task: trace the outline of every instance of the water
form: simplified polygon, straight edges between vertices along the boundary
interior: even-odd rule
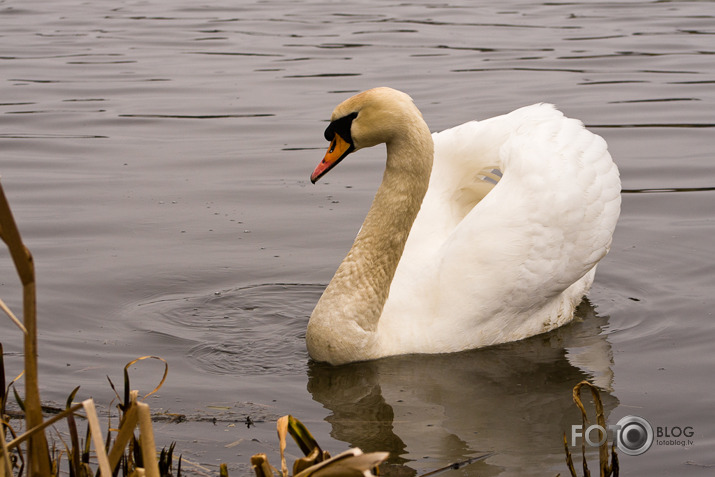
[[[347,2],[87,2],[0,2],[0,174],[23,237],[35,256],[38,287],[42,398],[61,403],[76,384],[82,386],[77,399],[91,397],[108,407],[113,396],[105,376],[120,384],[124,364],[141,355],[159,355],[169,362],[169,379],[149,402],[154,410],[187,415],[186,423],[156,422],[159,442],[175,441],[196,474],[215,472],[219,462],[228,462],[235,475],[247,475],[250,454],[263,450],[277,463],[274,419],[290,412],[306,423],[326,449],[336,452],[351,446],[392,452],[389,474],[415,474],[490,451],[497,455],[450,473],[468,475],[565,475],[561,437],[581,420],[570,398],[572,385],[587,377],[602,385],[609,424],[634,413],[663,428],[694,427],[690,446],[656,444],[642,457],[621,456],[621,475],[713,475],[715,432],[712,374],[715,365],[712,282],[715,266],[713,203],[715,5],[711,2],[645,1],[542,3],[512,1],[444,3],[355,1]],[[357,232],[381,176],[384,150],[363,151],[313,187],[307,178],[327,147],[321,135],[333,106],[352,93],[382,84],[411,93],[433,131],[541,101],[552,102],[606,138],[623,177],[623,210],[611,252],[601,264],[589,301],[579,309],[580,321],[548,335],[501,347],[448,356],[396,358],[335,369],[310,363],[303,342],[308,315]],[[0,253],[0,296],[19,313],[19,287],[6,250]],[[9,375],[21,370],[20,334],[4,319],[2,335]],[[132,368],[133,386],[149,393],[161,376],[162,364],[149,359]],[[243,423],[249,415],[257,425],[247,428]]]

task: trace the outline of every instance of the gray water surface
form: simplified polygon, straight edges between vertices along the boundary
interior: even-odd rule
[[[693,426],[695,434],[687,445],[656,444],[641,457],[621,456],[621,476],[714,475],[715,465],[713,277],[715,273],[715,136],[715,3],[707,1],[524,2],[518,1],[445,3],[361,1],[328,2],[146,1],[90,2],[37,0],[32,2],[0,2],[0,175],[24,240],[35,256],[38,288],[42,400],[62,403],[75,385],[82,385],[77,399],[93,397],[107,408],[113,396],[105,376],[120,384],[124,364],[149,353],[169,361],[169,377],[159,394],[147,399],[154,410],[188,415],[186,423],[156,422],[159,443],[174,441],[196,475],[216,474],[219,462],[228,462],[233,475],[249,475],[249,455],[262,450],[278,463],[274,419],[289,412],[307,424],[324,448],[336,453],[351,446],[392,452],[388,475],[413,475],[491,451],[494,457],[450,473],[478,476],[564,475],[562,435],[581,420],[571,400],[571,387],[584,378],[601,385],[609,424],[629,414],[645,417],[657,428]],[[359,152],[314,186],[307,179],[327,148],[322,133],[333,107],[354,92],[383,84],[409,92],[434,131],[538,102],[552,102],[605,138],[623,176],[623,209],[611,252],[600,265],[594,286],[575,323],[543,336],[495,348],[445,356],[408,356],[336,368],[309,363],[303,337],[309,314],[359,228],[383,172],[384,148]],[[0,296],[19,314],[21,307],[19,285],[6,250],[0,251]],[[9,376],[22,370],[20,333],[4,318],[0,327]],[[161,376],[161,363],[144,360],[132,370],[132,386],[149,393]]]

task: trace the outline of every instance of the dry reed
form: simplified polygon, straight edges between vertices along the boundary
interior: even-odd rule
[[[582,387],[587,387],[591,392],[593,398],[596,414],[597,423],[601,429],[606,429],[604,410],[598,389],[587,381],[582,381],[573,388],[572,396],[575,403],[581,412],[582,416],[582,423],[584,430],[587,426],[588,421],[588,416],[580,396]],[[609,465],[608,443],[607,439],[602,439],[602,443],[599,447],[599,473],[600,477],[618,477],[619,473],[619,463],[614,442],[611,449],[611,461]],[[577,477],[572,458],[568,445],[566,434],[565,432],[563,437],[566,456],[566,463],[572,477]],[[585,477],[590,477],[590,472],[586,457],[586,446],[585,438],[582,442],[582,466]]]
[[[137,400],[138,391],[129,391],[128,367],[137,360],[125,366],[125,399],[120,408],[122,413],[118,433],[110,450],[110,438],[104,441],[94,402],[91,398],[75,405],[70,405],[77,388],[71,393],[66,410],[44,421],[40,399],[37,366],[37,332],[35,279],[32,255],[23,243],[2,187],[0,183],[0,236],[7,246],[23,288],[23,318],[22,323],[1,300],[0,307],[22,332],[24,341],[24,365],[25,399],[20,398],[13,385],[17,378],[5,388],[4,367],[1,361],[2,375],[0,402],[1,431],[0,477],[23,476],[26,464],[28,477],[44,477],[58,475],[60,457],[52,460],[45,432],[46,428],[63,419],[67,419],[72,445],[67,450],[70,462],[70,474],[79,477],[94,475],[87,464],[90,440],[93,444],[98,468],[97,475],[104,477],[112,477],[123,458],[130,476],[161,477],[154,440],[149,406]],[[5,417],[5,403],[11,385],[17,400],[24,412],[26,432],[18,436]],[[82,459],[79,458],[80,449],[74,417],[82,409],[88,424],[87,437]],[[126,463],[125,449],[137,444],[133,431],[139,426],[142,467]],[[24,454],[20,446],[27,442]],[[165,467],[171,470],[171,460]],[[166,369],[161,384],[166,379]],[[8,431],[12,439],[7,441]]]

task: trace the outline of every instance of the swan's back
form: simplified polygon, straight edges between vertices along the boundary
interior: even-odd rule
[[[428,191],[412,228],[379,323],[382,347],[392,347],[391,353],[454,351],[524,338],[559,326],[572,319],[573,309],[591,285],[597,262],[607,254],[620,209],[620,179],[602,138],[586,130],[579,121],[565,117],[551,105],[541,104],[521,108],[507,115],[464,124],[433,135],[435,149],[433,169]]]

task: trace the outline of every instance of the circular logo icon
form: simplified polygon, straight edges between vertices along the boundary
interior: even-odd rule
[[[618,428],[616,436],[616,443],[619,450],[627,455],[636,456],[645,453],[652,445],[654,436],[652,427],[648,421],[638,416],[626,416],[619,420],[617,424]]]

